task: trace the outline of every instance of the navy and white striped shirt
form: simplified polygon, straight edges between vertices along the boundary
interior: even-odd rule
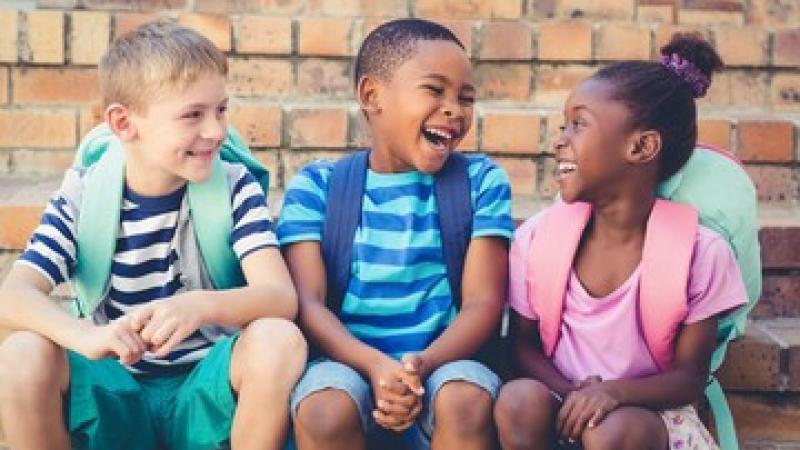
[[[108,295],[95,313],[94,320],[98,323],[106,323],[123,315],[132,308],[188,290],[211,287],[197,266],[203,262],[192,255],[199,255],[198,251],[186,252],[186,245],[195,245],[191,226],[185,187],[164,196],[150,197],[139,195],[129,189],[124,189],[119,231],[112,265]],[[53,286],[69,280],[74,271],[76,250],[76,234],[83,171],[70,169],[60,190],[54,194],[47,206],[40,223],[18,262],[33,267],[52,282]],[[233,249],[240,261],[251,252],[277,244],[264,193],[255,178],[241,165],[224,163],[230,188],[234,227],[230,238]],[[203,332],[199,330],[184,341],[164,358],[157,358],[149,352],[130,369],[135,372],[158,373],[185,369],[204,357],[215,340],[225,335],[217,326]]]

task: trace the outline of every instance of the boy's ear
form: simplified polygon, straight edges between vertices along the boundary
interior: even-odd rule
[[[361,108],[368,116],[380,113],[381,109],[379,99],[379,90],[380,86],[378,80],[371,76],[365,75],[358,80],[356,96]]]
[[[649,163],[657,159],[662,149],[662,141],[660,133],[654,130],[639,131],[632,137],[632,141],[628,151],[628,157],[631,162],[641,164]]]
[[[131,112],[128,107],[119,103],[113,103],[107,107],[104,114],[104,119],[111,129],[124,143],[132,140],[136,137],[136,128],[131,116]]]

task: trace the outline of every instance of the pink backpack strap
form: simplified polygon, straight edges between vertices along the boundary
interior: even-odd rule
[[[671,366],[674,355],[674,343],[676,332],[688,312],[687,286],[698,225],[698,212],[688,205],[657,199],[648,221],[642,257],[642,268],[639,310],[645,339],[655,361],[662,370]]]
[[[530,256],[527,269],[528,297],[533,310],[539,318],[539,328],[545,354],[550,357],[554,352],[560,333],[565,294],[576,251],[583,232],[591,216],[591,207],[588,203],[578,202],[570,204],[558,202],[543,212],[540,222],[537,226],[531,244]]]

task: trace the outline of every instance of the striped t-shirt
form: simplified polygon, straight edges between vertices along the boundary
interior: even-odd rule
[[[398,359],[405,353],[422,351],[443,332],[456,315],[444,262],[433,176],[417,171],[398,173],[378,173],[368,169],[362,207],[361,221],[354,239],[350,279],[339,316],[344,324],[356,338]],[[304,241],[321,241],[322,229],[326,208],[327,186],[334,162],[318,161],[305,166],[292,181],[287,189],[277,231],[281,246]],[[493,236],[509,239],[513,236],[513,223],[511,215],[511,193],[506,173],[484,155],[467,155],[473,211],[473,237]]]
[[[102,324],[121,316],[134,307],[189,290],[211,288],[196,247],[184,186],[173,193],[155,197],[141,196],[125,187],[115,253],[112,263],[108,294],[94,314],[94,322]],[[67,174],[60,190],[53,195],[29,243],[17,263],[27,265],[37,270],[55,286],[70,279],[73,274],[76,258],[76,234],[84,172],[78,169],[71,169]],[[277,244],[263,191],[253,176],[241,165],[224,163],[230,189],[234,228],[230,238],[233,249],[240,261],[251,252]],[[158,358],[148,351],[142,360],[129,368],[133,372],[156,373],[184,370],[204,357],[215,340],[223,336],[226,332],[218,327],[204,327],[186,339],[164,358]]]

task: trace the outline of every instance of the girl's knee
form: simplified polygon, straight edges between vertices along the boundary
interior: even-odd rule
[[[622,450],[629,449],[644,450],[656,449],[661,450],[667,448],[668,440],[666,429],[658,414],[645,409],[628,407],[615,410],[594,428],[585,430],[582,436],[582,443],[585,450]]]
[[[452,381],[443,385],[436,395],[434,402],[434,410],[436,426],[444,426],[450,428],[459,433],[473,433],[487,430],[492,427],[492,397],[486,390],[472,383],[463,381]]]
[[[28,391],[52,393],[52,389],[65,388],[68,383],[68,364],[63,349],[48,339],[34,332],[18,331],[8,336],[0,346],[0,389],[7,394],[21,395]]]
[[[505,419],[509,421],[529,423],[539,416],[552,416],[555,406],[555,399],[547,386],[535,380],[529,379],[518,379],[510,382],[503,386],[499,394],[495,407],[495,416],[501,420]]]
[[[296,433],[301,434],[315,442],[327,442],[348,439],[355,433],[363,433],[361,421],[356,404],[345,392],[334,389],[326,389],[309,395],[299,403],[294,423]]]

